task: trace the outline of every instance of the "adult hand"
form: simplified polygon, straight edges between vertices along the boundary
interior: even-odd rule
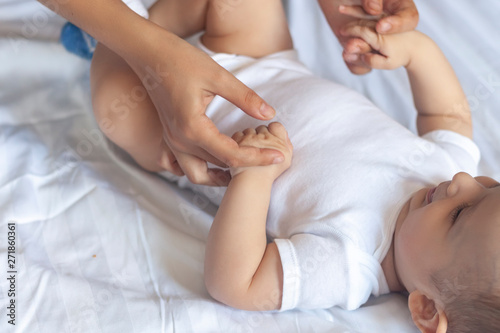
[[[371,67],[362,61],[361,55],[374,51],[371,47],[361,39],[341,35],[340,30],[347,24],[357,19],[354,14],[358,13],[357,17],[361,19],[377,19],[376,31],[381,34],[390,34],[404,32],[412,30],[418,25],[418,12],[413,0],[318,0],[327,20],[342,46],[344,47],[343,57],[350,71],[355,74],[364,74],[371,71]]]
[[[362,39],[370,45],[378,53],[368,53],[361,56],[363,61],[368,64],[373,68],[391,70],[404,66],[405,68],[410,63],[412,54],[421,37],[417,31],[412,31],[398,34],[382,35],[376,32],[375,28],[377,23],[376,21],[366,21],[360,20],[344,26],[341,31],[342,35],[347,36],[357,37]]]
[[[251,116],[264,120],[270,120],[276,112],[250,89],[243,84],[204,53],[156,24],[144,19],[132,11],[121,1],[83,0],[38,0],[43,4],[83,29],[124,59],[141,79],[158,111],[164,130],[164,152],[160,162],[169,170],[179,175],[185,173],[193,183],[212,185],[226,185],[229,180],[228,172],[217,169],[208,169],[206,161],[220,166],[265,165],[281,162],[284,158],[282,153],[275,150],[250,147],[239,147],[235,141],[219,132],[213,123],[205,114],[206,107],[215,95],[219,95],[231,102]]]
[[[263,125],[256,128],[248,128],[242,131],[237,132],[233,134],[232,138],[237,142],[240,147],[244,147],[248,146],[252,147],[269,148],[275,149],[281,151],[285,157],[285,160],[280,164],[264,166],[231,168],[231,173],[234,177],[237,174],[250,170],[254,170],[258,172],[260,177],[258,178],[267,179],[273,181],[281,175],[286,170],[290,167],[293,153],[293,146],[288,136],[288,134],[285,128],[281,123],[273,122],[267,126]]]
[[[277,150],[244,146],[239,146],[233,139],[220,133],[214,124],[205,114],[206,107],[217,94],[235,105],[251,116],[263,120],[271,119],[275,114],[274,109],[268,105],[253,91],[247,87],[207,55],[178,37],[163,30],[154,40],[162,40],[166,42],[155,46],[155,52],[148,54],[144,53],[138,58],[127,61],[141,79],[157,109],[164,130],[163,134],[165,143],[161,164],[164,168],[178,175],[185,174],[192,183],[208,185],[227,185],[230,179],[229,173],[218,168],[208,168],[207,161],[221,167],[230,167],[266,165],[283,161],[283,154]]]

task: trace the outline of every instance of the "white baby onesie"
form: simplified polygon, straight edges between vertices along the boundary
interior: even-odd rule
[[[450,179],[458,172],[463,170],[475,176],[479,159],[479,149],[470,139],[450,131],[434,131],[421,138],[415,135],[385,114],[363,96],[350,89],[314,76],[299,62],[295,51],[284,51],[260,59],[210,52],[199,43],[195,44],[208,53],[219,63],[256,92],[278,111],[274,121],[282,121],[295,148],[291,167],[277,179],[273,186],[267,224],[268,233],[278,246],[284,273],[283,297],[281,310],[296,308],[327,308],[335,305],[347,309],[354,309],[362,305],[370,296],[388,293],[389,289],[380,265],[390,246],[397,216],[402,206],[415,191]],[[230,136],[236,131],[263,124],[217,96],[208,107],[207,114],[221,131]],[[182,177],[178,184],[205,194],[216,204],[220,203],[224,190],[193,185]]]

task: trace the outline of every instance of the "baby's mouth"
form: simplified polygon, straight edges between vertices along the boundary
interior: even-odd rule
[[[427,193],[426,199],[427,203],[428,204],[432,203],[433,197],[437,188],[438,187],[436,187],[429,189],[429,191]]]

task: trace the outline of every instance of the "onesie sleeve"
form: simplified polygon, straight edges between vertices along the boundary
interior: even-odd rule
[[[357,256],[356,251],[351,251],[351,246],[340,236],[330,235],[326,237],[310,234],[303,233],[294,235],[289,239],[274,239],[279,251],[283,269],[283,291],[281,311],[297,308],[302,309],[308,309],[329,308],[333,306],[338,306],[349,310],[356,309],[367,300],[370,295],[372,288],[361,279],[353,270],[354,265],[348,265],[349,262],[356,263],[360,259],[351,256]]]
[[[480,158],[480,151],[477,145],[469,138],[453,131],[445,130],[437,130],[428,133],[421,137],[424,139],[433,142],[447,152],[460,171],[466,172],[473,176],[476,176],[478,171],[478,166]]]

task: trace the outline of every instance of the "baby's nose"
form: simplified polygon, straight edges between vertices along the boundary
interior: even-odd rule
[[[470,175],[464,172],[460,172],[456,174],[455,174],[451,181],[451,182],[447,189],[447,195],[449,196],[453,196],[458,192],[460,188],[469,186],[477,183],[477,181]]]

